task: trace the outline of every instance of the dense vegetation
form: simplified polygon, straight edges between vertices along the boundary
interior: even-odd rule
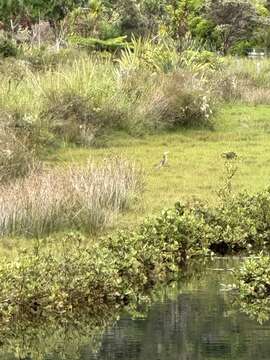
[[[162,0],[158,1],[148,0],[71,0],[65,1],[61,0],[39,1],[34,2],[26,0],[22,1],[12,0],[2,2],[0,9],[0,20],[4,29],[17,32],[20,27],[31,30],[29,35],[37,38],[37,34],[33,31],[32,26],[42,20],[49,20],[52,30],[52,36],[62,38],[63,34],[70,36],[76,36],[80,44],[88,44],[84,39],[88,39],[89,47],[115,47],[123,45],[124,38],[130,40],[132,36],[145,37],[166,36],[176,40],[180,40],[187,35],[191,36],[194,40],[200,43],[205,42],[214,49],[227,53],[228,51],[242,54],[253,46],[269,48],[269,10],[270,6],[268,0],[254,0],[246,1],[232,0],[228,1],[221,0],[217,2],[212,0]],[[110,40],[122,38],[122,42],[115,42]],[[1,50],[7,54],[4,42]]]
[[[270,190],[233,193],[232,182],[237,171],[237,156],[225,159],[225,177],[216,195],[209,192],[209,182],[215,178],[206,169],[207,195],[215,198],[215,205],[193,199],[191,193],[187,204],[184,200],[137,225],[145,214],[140,202],[144,189],[153,202],[145,212],[154,212],[166,203],[176,203],[182,190],[174,190],[173,199],[163,199],[165,183],[170,186],[170,168],[154,166],[154,159],[146,157],[156,152],[153,134],[160,141],[159,148],[175,147],[187,166],[172,161],[176,186],[190,164],[193,178],[199,159],[195,165],[189,158],[196,147],[221,142],[215,150],[219,158],[225,147],[231,146],[233,134],[236,146],[257,143],[265,157],[269,145],[265,140],[265,133],[269,132],[268,107],[270,100],[270,63],[267,58],[256,61],[232,55],[245,55],[253,47],[268,52],[270,45],[270,3],[266,1],[203,0],[155,1],[150,0],[84,1],[2,1],[0,8],[0,233],[3,247],[8,243],[8,255],[0,260],[0,319],[7,324],[22,317],[27,319],[57,317],[84,309],[91,314],[105,313],[134,303],[144,296],[146,291],[180,276],[193,258],[199,259],[206,256],[269,251],[270,219]],[[250,301],[258,286],[268,302],[268,280],[251,288],[246,276],[259,268],[259,283],[266,275],[269,258],[263,258],[257,263],[247,263],[241,273],[238,288],[243,300]],[[239,106],[244,119],[237,129],[227,130],[228,119],[219,122],[221,109],[231,107],[230,118]],[[127,153],[133,141],[140,149],[147,145],[139,157],[142,165],[122,155],[121,143]],[[133,217],[125,220],[129,228],[116,231],[112,223],[121,212]],[[71,158],[79,153],[81,164],[64,164],[58,154]],[[256,121],[248,121],[251,112],[258,114]],[[90,153],[97,156],[84,164]],[[262,167],[267,168],[268,159],[264,158]],[[220,159],[213,167],[222,168]],[[155,186],[149,191],[151,179]],[[26,244],[27,250],[21,251],[22,245]],[[190,144],[190,138],[199,142]]]
[[[261,323],[270,319],[270,279],[269,268],[270,260],[269,255],[265,255],[261,254],[260,256],[250,258],[243,263],[235,275],[236,281],[232,288],[237,290],[236,302],[240,307],[242,311],[251,317],[257,319]]]
[[[117,307],[129,304],[139,299],[146,290],[161,282],[168,282],[177,277],[179,270],[187,266],[192,259],[214,254],[234,254],[245,251],[269,249],[269,215],[270,209],[269,190],[252,196],[245,194],[234,196],[228,194],[217,208],[209,208],[201,204],[191,206],[176,204],[174,208],[162,212],[160,216],[148,219],[134,232],[123,231],[114,235],[105,237],[97,243],[85,246],[85,240],[79,235],[70,235],[59,243],[53,238],[46,241],[46,247],[38,241],[33,250],[20,253],[16,260],[1,261],[0,274],[1,281],[0,296],[0,313],[2,320],[9,321],[19,317],[46,316],[57,316],[84,308],[92,314],[96,314],[108,307]]]

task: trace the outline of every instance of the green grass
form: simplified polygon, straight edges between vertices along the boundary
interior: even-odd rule
[[[239,169],[235,178],[234,191],[246,190],[253,192],[267,187],[270,183],[270,106],[258,106],[228,105],[220,111],[215,120],[216,125],[214,131],[204,130],[181,130],[174,132],[168,132],[157,135],[147,135],[142,138],[134,138],[121,133],[116,133],[107,138],[107,147],[98,149],[74,148],[63,148],[49,157],[49,161],[56,165],[68,162],[85,162],[91,155],[95,158],[102,158],[108,154],[120,154],[140,163],[145,171],[146,188],[142,202],[138,205],[134,205],[133,209],[118,219],[117,227],[139,223],[145,216],[157,213],[160,209],[171,206],[178,200],[188,201],[195,197],[214,203],[217,199],[216,191],[219,187],[224,169],[224,161],[220,155],[225,151],[235,151],[239,156],[238,164]],[[154,168],[161,158],[164,151],[170,151],[168,166],[158,170]]]

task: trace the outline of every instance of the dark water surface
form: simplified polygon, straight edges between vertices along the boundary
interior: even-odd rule
[[[162,289],[157,295],[152,305],[135,320],[128,314],[124,314],[110,327],[95,338],[89,335],[73,332],[66,337],[57,338],[58,334],[52,335],[47,345],[39,349],[25,343],[25,349],[29,346],[29,353],[22,354],[15,356],[15,351],[20,352],[16,346],[11,346],[12,350],[0,353],[0,359],[45,360],[75,359],[86,360],[200,360],[209,359],[257,360],[270,359],[270,322],[261,325],[242,314],[231,306],[231,296],[229,292],[222,290],[222,285],[231,282],[231,270],[236,262],[232,260],[223,260],[214,263],[200,278],[194,277],[184,283]],[[43,342],[47,341],[44,336]],[[42,338],[38,344],[42,343]]]

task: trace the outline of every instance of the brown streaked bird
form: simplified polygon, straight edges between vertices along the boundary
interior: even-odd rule
[[[169,152],[164,152],[163,156],[161,160],[155,167],[156,169],[160,169],[160,168],[165,166],[166,164],[167,166],[168,160],[168,156]]]
[[[230,152],[226,152],[222,153],[222,154],[221,156],[226,159],[228,160],[232,160],[237,158],[238,156],[235,152],[231,151]]]

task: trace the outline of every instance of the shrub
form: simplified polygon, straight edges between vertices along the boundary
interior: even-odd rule
[[[196,203],[192,205],[184,205],[176,204],[174,208],[165,210],[157,217],[144,222],[136,233],[141,238],[144,245],[151,246],[158,249],[160,258],[157,262],[166,264],[166,256],[168,256],[168,263],[171,267],[185,262],[188,258],[200,254],[204,254],[211,250],[212,252],[224,255],[227,254],[238,253],[242,251],[259,250],[269,247],[270,229],[270,189],[251,196],[247,193],[241,193],[237,195],[223,198],[220,204],[213,208],[200,203]]]
[[[50,317],[59,317],[66,313],[72,313],[82,308],[89,313],[97,315],[102,312],[110,306],[120,305],[122,301],[121,296],[126,292],[121,287],[117,270],[115,266],[114,259],[106,249],[92,248],[85,248],[71,242],[75,240],[70,238],[70,242],[63,247],[50,245],[20,254],[13,262],[1,262],[0,267],[0,319],[8,322],[17,318]]]
[[[242,311],[254,319],[256,319],[261,323],[270,319],[270,258],[267,254],[267,256],[252,257],[247,260],[234,272],[235,284],[231,285],[232,288],[237,290],[236,301]]]
[[[16,57],[18,53],[18,50],[16,46],[13,42],[14,41],[4,38],[0,37],[0,57],[5,57],[3,58],[10,57]]]
[[[115,52],[116,50],[120,50],[127,47],[129,45],[126,41],[126,37],[119,37],[111,39],[102,40],[94,38],[88,37],[86,38],[78,36],[72,36],[68,39],[71,44],[87,50],[95,50],[99,51],[102,50]]]
[[[154,42],[154,41],[138,39],[132,38],[131,43],[127,48],[122,51],[118,63],[122,72],[135,72],[139,73],[147,71],[156,71],[160,73],[165,73],[177,70],[180,64],[180,58],[175,45],[173,42],[162,40]]]
[[[79,228],[87,232],[94,232],[109,225],[116,214],[130,205],[142,189],[141,171],[137,170],[134,164],[120,158],[111,158],[106,160],[99,166],[90,161],[86,168],[72,167],[66,170],[62,169],[51,170],[40,174],[33,174],[26,178],[1,188],[0,205],[0,235],[20,235],[36,237],[56,231],[68,228]]]
[[[150,219],[142,224],[139,230],[139,234],[143,237],[145,243],[154,247],[158,248],[160,252],[161,262],[168,265],[177,266],[185,264],[190,257],[200,254],[207,248],[207,225],[202,217],[198,216],[187,208],[177,203],[173,209],[164,210],[161,215],[153,219]]]
[[[110,129],[124,130],[137,135],[149,130],[158,130],[162,128],[174,128],[178,126],[209,126],[213,105],[211,93],[205,89],[208,85],[202,77],[192,75],[186,71],[168,72],[177,68],[178,55],[175,51],[172,55],[167,47],[161,44],[155,49],[152,44],[136,42],[136,48],[127,50],[125,59],[122,54],[120,61],[114,64],[111,57],[104,58],[100,56],[91,57],[81,54],[78,60],[74,60],[70,63],[64,61],[53,65],[42,65],[44,71],[33,72],[31,64],[20,62],[20,66],[11,66],[17,71],[10,77],[7,73],[5,66],[0,72],[2,87],[0,87],[0,105],[9,112],[16,112],[22,118],[26,115],[35,121],[44,137],[48,136],[48,142],[54,139],[88,145],[95,144],[97,137]]]
[[[230,53],[233,55],[243,56],[247,56],[249,51],[251,51],[252,48],[256,47],[256,41],[252,40],[242,40],[233,45],[231,49],[230,48]]]
[[[115,261],[118,271],[118,273],[122,280],[122,285],[126,288],[127,292],[125,300],[128,302],[136,299],[137,295],[156,284],[156,282],[164,280],[165,274],[163,263],[158,263],[160,248],[151,246],[147,243],[145,238],[135,231],[135,232],[122,231],[114,235],[109,236],[103,239],[100,245],[108,249],[108,250],[115,259]]]
[[[75,36],[79,38],[92,38],[94,37],[98,39],[105,40],[119,37],[121,35],[119,25],[119,17],[108,8],[104,7],[99,7],[99,4],[91,3],[89,11],[84,8],[75,8],[72,12],[68,14],[65,20],[65,24],[68,35]]]
[[[42,115],[41,114],[43,125],[51,132],[64,141],[84,145],[90,145],[95,144],[96,137],[101,134],[106,130],[113,128],[119,128],[122,116],[121,110],[109,103],[100,104],[98,99],[96,99],[90,95],[81,95],[73,91],[68,91],[62,92],[52,91],[47,94]]]
[[[224,65],[224,63],[223,58],[219,57],[216,53],[204,50],[204,51],[185,50],[181,55],[181,61],[187,68],[195,70],[202,70],[200,71],[212,70],[217,71],[222,69]]]
[[[59,138],[67,142],[73,142],[78,144],[83,143],[90,145],[103,124],[99,123],[97,118],[98,114],[98,109],[94,108],[91,108],[89,99],[78,94],[70,92],[59,93],[57,92],[52,92],[47,95],[44,107],[45,109],[42,114],[43,123],[46,123],[46,127]]]
[[[191,74],[178,72],[169,75],[164,78],[160,89],[157,88],[151,99],[150,103],[146,112],[148,112],[147,116],[151,118],[159,126],[167,128],[188,127],[211,127],[211,116],[213,112],[213,105],[211,99],[196,79]]]
[[[269,245],[269,238],[270,224],[269,220],[270,210],[270,194],[269,189],[260,193],[254,195],[250,195],[246,193],[242,193],[226,200],[222,202],[220,206],[214,209],[211,209],[203,213],[204,218],[212,230],[212,237],[210,249],[216,252],[223,254],[236,252],[253,249],[261,249]]]
[[[138,230],[131,232],[120,232],[114,236],[107,237],[104,241],[105,246],[112,252],[117,260],[117,266],[121,275],[129,286],[140,291],[158,282],[174,278],[177,273],[179,268],[187,264],[189,258],[207,253],[207,226],[203,219],[183,206],[178,204],[172,209],[164,210],[160,216],[148,219],[142,223]]]

